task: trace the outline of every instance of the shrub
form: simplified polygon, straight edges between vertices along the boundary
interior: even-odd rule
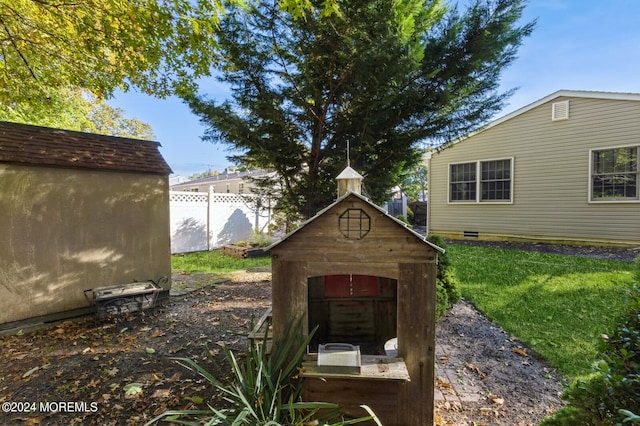
[[[444,253],[438,253],[437,278],[437,298],[436,315],[438,319],[451,308],[449,307],[461,300],[461,293],[459,283],[447,252],[447,245],[444,239],[437,235],[432,235],[426,240],[446,250]]]
[[[404,223],[408,228],[412,229],[413,227],[412,225],[406,217],[400,214],[400,215],[395,216],[395,218]]]
[[[568,388],[563,394],[563,398],[569,403],[541,424],[548,426],[563,425],[585,425],[640,424],[640,353],[640,283],[640,258],[636,262],[636,284],[630,292],[626,312],[619,320],[611,337],[603,336],[600,359],[594,363],[593,370],[594,374],[589,380],[579,380]]]
[[[413,210],[409,207],[407,207],[407,221],[411,224],[415,224],[415,216]]]
[[[256,231],[253,231],[250,241],[251,245],[261,247],[266,247],[272,244],[273,241],[270,236],[264,233]]]

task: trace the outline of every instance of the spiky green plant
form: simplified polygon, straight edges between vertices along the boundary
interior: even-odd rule
[[[184,358],[176,358],[179,364],[199,374],[220,392],[228,406],[224,408],[216,408],[210,405],[207,410],[170,410],[151,420],[148,425],[161,420],[187,425],[201,425],[204,419],[207,425],[260,426],[299,426],[313,424],[330,426],[347,425],[373,420],[379,425],[382,425],[368,407],[362,406],[371,416],[354,419],[341,419],[339,412],[340,406],[331,403],[302,401],[303,380],[299,375],[299,368],[313,333],[303,339],[299,332],[302,320],[297,320],[288,327],[284,338],[275,345],[271,353],[267,351],[268,336],[266,332],[261,345],[248,345],[244,358],[241,362],[230,349],[224,347],[224,352],[233,372],[233,380],[228,383],[220,380],[192,359]]]

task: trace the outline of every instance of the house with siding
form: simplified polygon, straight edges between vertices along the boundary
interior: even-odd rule
[[[561,90],[492,122],[480,130],[452,143],[432,156],[429,167],[428,233],[456,239],[528,241],[634,247],[640,245],[640,94]]]
[[[155,142],[77,132],[5,122],[0,122],[0,251],[0,329],[18,325],[22,322],[38,322],[74,316],[89,312],[89,303],[84,293],[86,289],[136,282],[153,281],[161,285],[165,295],[170,290],[169,177],[171,170],[159,152],[159,144]]]
[[[256,186],[252,179],[262,178],[272,173],[260,170],[244,171],[229,171],[225,170],[223,173],[192,180],[191,181],[181,182],[171,186],[171,191],[205,192],[240,194],[251,194]]]

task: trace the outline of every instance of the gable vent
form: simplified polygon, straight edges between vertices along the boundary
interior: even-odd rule
[[[569,119],[569,101],[556,102],[552,104],[552,121],[565,120]]]

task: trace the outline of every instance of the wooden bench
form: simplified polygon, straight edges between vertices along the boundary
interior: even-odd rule
[[[265,334],[266,336],[267,347],[266,349],[268,354],[271,350],[272,338],[272,332],[271,323],[272,309],[270,306],[265,312],[258,320],[255,324],[253,328],[248,335],[249,343],[257,348],[261,346],[265,340]]]

